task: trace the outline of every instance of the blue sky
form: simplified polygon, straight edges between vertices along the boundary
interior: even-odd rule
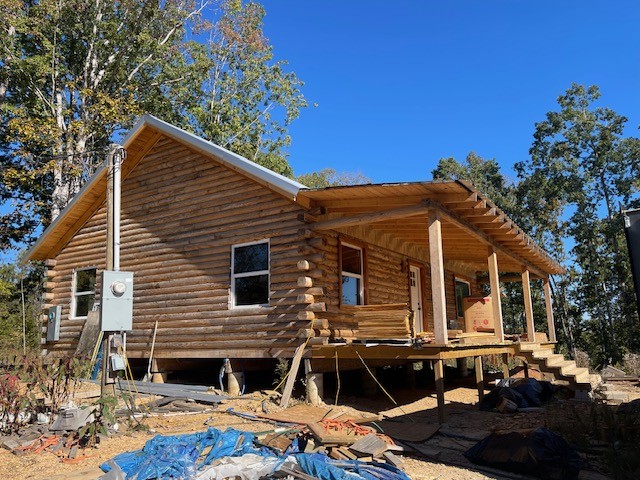
[[[640,123],[640,2],[626,1],[395,1],[322,1],[263,0],[266,9],[265,32],[274,47],[276,58],[289,60],[290,68],[305,82],[304,95],[319,106],[305,109],[289,130],[293,139],[289,160],[297,174],[329,167],[341,171],[360,172],[377,182],[428,180],[439,158],[452,156],[462,161],[470,151],[498,160],[507,176],[514,179],[513,163],[527,158],[536,121],[543,120],[546,112],[557,108],[556,100],[573,82],[599,85],[602,94],[601,103],[628,117],[627,135],[637,136]]]

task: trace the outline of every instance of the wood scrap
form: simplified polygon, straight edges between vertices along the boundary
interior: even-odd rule
[[[358,435],[352,431],[348,432],[328,431],[322,423],[312,422],[307,424],[310,431],[316,440],[323,444],[346,445],[351,445],[364,435]]]
[[[293,389],[294,384],[296,379],[300,364],[306,345],[306,343],[298,346],[294,354],[286,383],[283,392],[280,404],[281,407],[286,408],[288,405]]]
[[[404,469],[404,462],[401,458],[389,451],[387,451],[383,453],[383,458],[390,464],[400,469]]]
[[[388,444],[375,434],[369,434],[359,439],[350,446],[349,449],[357,454],[368,455],[375,457],[382,455],[388,448]]]

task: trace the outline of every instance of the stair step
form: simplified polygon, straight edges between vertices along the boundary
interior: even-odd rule
[[[549,349],[542,349],[544,350],[539,350],[532,352],[532,357],[538,359],[543,359],[555,354],[554,353],[553,350]]]
[[[519,348],[521,352],[534,352],[540,350],[541,346],[537,343],[520,343]]]
[[[574,362],[572,362],[572,365],[566,366],[561,369],[560,375],[564,377],[569,377],[572,379],[574,379],[581,376],[586,375],[588,376],[589,372],[587,368],[580,368],[576,366]]]
[[[575,376],[574,381],[577,384],[589,384],[590,387],[591,385],[591,376],[588,372],[578,375]]]
[[[546,357],[545,358],[545,364],[547,367],[551,367],[562,363],[567,361],[563,355],[559,354],[553,354]]]
[[[578,367],[574,363],[574,368],[570,369],[570,374],[575,377],[584,376],[584,375],[588,376],[589,374],[589,370],[588,368]]]

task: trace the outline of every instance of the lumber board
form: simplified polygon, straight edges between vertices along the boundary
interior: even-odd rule
[[[301,360],[303,356],[305,348],[305,344],[300,344],[297,348],[293,358],[283,393],[281,398],[280,407],[286,408],[290,399],[293,389],[294,383],[295,383]]]

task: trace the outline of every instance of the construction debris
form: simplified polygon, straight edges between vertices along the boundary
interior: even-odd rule
[[[145,478],[186,477],[204,480],[233,477],[244,478],[257,478],[268,475],[285,468],[283,473],[306,480],[313,478],[322,480],[378,478],[384,480],[409,480],[408,476],[392,462],[387,463],[382,456],[384,452],[375,435],[365,443],[380,453],[381,457],[375,460],[371,456],[358,458],[351,454],[347,455],[343,447],[336,447],[327,454],[326,449],[318,448],[313,452],[306,453],[301,445],[306,442],[305,432],[293,430],[280,435],[273,432],[260,439],[253,434],[229,428],[224,432],[210,427],[206,432],[173,436],[156,436],[148,442],[142,450],[120,454],[100,467],[106,472],[110,472],[116,464],[126,478]],[[263,448],[274,442],[279,443],[277,448]]]
[[[31,426],[26,429],[20,435],[16,434],[4,439],[2,446],[16,455],[37,454],[41,454],[48,451],[56,455],[63,463],[78,463],[93,456],[85,454],[86,449],[82,447],[85,443],[78,433],[75,431],[65,433],[55,432],[44,426]]]
[[[502,413],[511,413],[529,411],[538,411],[541,406],[552,398],[558,392],[559,388],[549,382],[536,380],[532,378],[526,379],[514,379],[510,378],[501,381],[496,387],[479,402],[479,409],[487,411],[495,409]]]

